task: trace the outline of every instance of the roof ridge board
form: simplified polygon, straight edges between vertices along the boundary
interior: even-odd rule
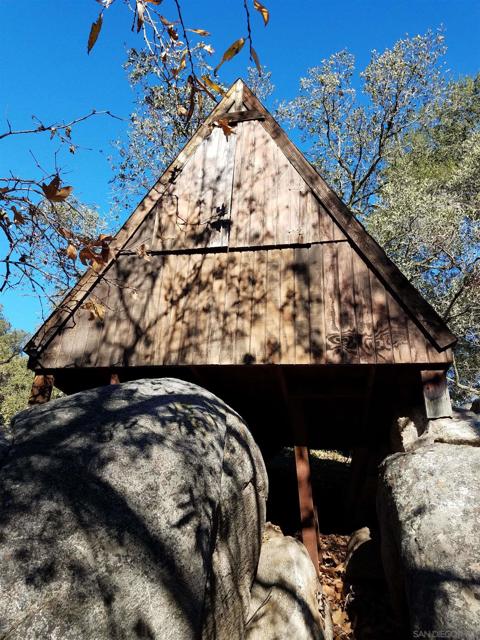
[[[248,108],[260,111],[267,116],[260,123],[280,147],[287,158],[312,190],[314,194],[381,280],[416,322],[438,350],[442,351],[454,345],[457,339],[439,315],[387,255],[385,251],[376,241],[308,161],[265,107],[251,91],[248,86],[244,85],[243,99]]]
[[[23,350],[28,355],[36,354],[47,346],[54,336],[67,321],[95,286],[114,261],[118,252],[122,250],[149,214],[172,180],[172,175],[177,169],[181,170],[198,145],[210,134],[210,125],[224,113],[236,102],[240,84],[242,97],[244,84],[241,79],[237,79],[227,91],[223,97],[214,107],[203,123],[198,128],[174,159],[132,212],[122,226],[115,234],[110,244],[111,256],[108,262],[103,265],[99,273],[89,269],[84,273],[28,341]],[[139,218],[134,228],[130,229],[133,218]],[[72,300],[74,304],[72,308],[66,309],[66,305]],[[165,187],[160,193],[159,186]],[[54,322],[59,315],[58,323]],[[87,287],[81,292],[83,286]]]

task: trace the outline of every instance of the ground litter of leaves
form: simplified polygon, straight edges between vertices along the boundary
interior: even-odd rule
[[[322,557],[319,567],[320,569],[320,578],[324,594],[328,600],[331,611],[335,639],[354,639],[352,626],[346,606],[346,591],[344,585],[345,564],[344,563],[349,536],[333,534],[326,535],[320,535],[320,545]]]
[[[334,534],[320,534],[320,546],[322,554],[322,559],[319,566],[323,592],[328,601],[330,606],[335,640],[398,640],[395,624],[388,600],[386,585],[382,583],[349,585],[345,579],[345,561],[349,536]]]

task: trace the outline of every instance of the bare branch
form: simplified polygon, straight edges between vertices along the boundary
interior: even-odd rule
[[[45,125],[41,123],[36,128],[20,130],[13,130],[8,120],[7,119],[8,130],[0,135],[0,139],[1,139],[11,136],[25,135],[45,132],[49,131],[50,132],[64,131],[75,126],[75,125],[88,119],[94,116],[99,116],[106,115],[115,119],[122,120],[124,119],[106,110],[100,111],[92,110],[90,113],[75,119],[67,123],[54,123],[49,125]]]

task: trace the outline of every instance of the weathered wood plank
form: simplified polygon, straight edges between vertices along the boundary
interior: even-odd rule
[[[387,306],[392,337],[393,358],[395,363],[403,363],[411,361],[411,357],[408,332],[406,324],[408,320],[403,310],[391,295],[387,295]]]
[[[215,257],[212,276],[213,278],[212,285],[211,310],[209,320],[208,353],[208,361],[212,364],[219,364],[222,360],[223,329],[226,291],[227,274],[228,254],[224,253],[217,253]]]
[[[353,283],[353,294],[355,298],[355,311],[358,335],[359,339],[358,343],[359,359],[360,363],[364,364],[376,363],[375,340],[373,329],[372,304],[368,267],[354,249],[352,252],[354,282]]]
[[[326,352],[326,362],[330,364],[339,364],[342,360],[342,339],[340,317],[340,296],[338,276],[338,268],[337,243],[329,243],[324,245],[323,250],[323,265],[324,285],[325,307]]]
[[[426,349],[426,341],[424,336],[414,322],[410,320],[407,325],[407,329],[411,354],[412,362],[427,363],[429,362]]]
[[[223,339],[222,337],[221,360],[221,364],[230,364],[235,362],[235,342],[237,322],[237,309],[239,298],[239,292],[240,286],[239,282],[240,270],[240,263],[239,265],[240,254],[236,252],[226,254],[227,258],[226,273],[226,283],[225,304],[222,325]]]
[[[295,320],[295,338],[296,342],[295,357],[296,364],[310,364],[311,360],[311,330],[310,321],[311,299],[310,295],[311,277],[309,259],[310,250],[304,248],[294,249],[295,302],[296,317]]]
[[[257,110],[246,110],[242,111],[232,111],[222,116],[222,119],[227,121],[231,125],[242,122],[253,120],[262,120],[265,118],[264,114]]]
[[[370,285],[372,304],[373,331],[374,335],[376,359],[377,363],[385,362],[386,363],[393,363],[392,339],[389,322],[387,302],[385,289],[377,277],[369,270]]]
[[[344,242],[337,242],[337,249],[339,280],[340,306],[340,320],[342,343],[342,362],[347,363],[359,363],[359,334],[356,319],[355,309],[354,284],[352,257],[352,249],[348,243]]]
[[[265,180],[268,176],[266,169],[267,162],[266,155],[268,148],[267,134],[261,127],[255,126],[255,123],[249,123],[253,133],[254,147],[252,160],[249,197],[251,204],[249,223],[249,229],[248,244],[253,246],[265,244],[265,218],[268,217],[268,192]]]
[[[157,326],[162,290],[165,256],[155,255],[150,258],[149,263],[149,270],[152,274],[152,279],[150,295],[147,295],[143,324],[144,329],[141,353],[138,362],[141,364],[155,364],[155,345]],[[116,328],[119,325],[115,323]],[[112,333],[115,335],[115,329]]]
[[[250,279],[249,266],[249,256],[247,252],[241,252],[238,257],[238,274],[237,297],[235,306],[236,314],[235,341],[234,362],[240,364],[248,362],[249,358],[250,339],[251,317]]]
[[[230,246],[248,246],[250,233],[250,217],[256,213],[256,204],[252,198],[253,182],[253,173],[255,158],[255,139],[253,135],[253,122],[246,122],[238,125],[236,129],[237,135],[237,151],[235,155],[235,162],[233,184],[230,242]]]
[[[421,372],[424,399],[427,419],[431,419],[452,417],[452,408],[447,384],[446,373],[444,370],[435,371],[429,370]]]
[[[273,249],[266,252],[267,257],[266,272],[266,305],[265,312],[266,316],[265,327],[265,363],[278,363],[282,356],[280,338],[280,308],[281,304],[280,299],[280,275],[281,263],[280,250]]]
[[[325,298],[322,245],[313,245],[308,253],[308,261],[310,276],[310,327],[311,357],[312,363],[319,364],[324,364],[326,361],[326,340],[325,317]]]
[[[295,350],[296,346],[295,341],[295,291],[294,262],[294,249],[283,249],[280,253],[282,263],[281,270],[281,336],[282,362],[288,364],[295,364],[296,360]]]
[[[302,541],[306,548],[314,565],[316,572],[319,573],[318,534],[317,525],[311,478],[307,432],[303,410],[300,402],[291,399],[291,413],[293,421],[294,447],[295,461],[300,512],[300,519],[302,534]]]
[[[172,256],[164,256],[162,279],[161,293],[159,301],[157,321],[155,329],[155,362],[159,364],[164,364],[167,360],[168,349],[170,305],[172,274]]]
[[[264,361],[265,357],[265,345],[266,303],[266,251],[257,251],[251,252],[251,260],[250,264],[251,268],[251,317],[250,344],[249,353],[253,363],[259,363]]]

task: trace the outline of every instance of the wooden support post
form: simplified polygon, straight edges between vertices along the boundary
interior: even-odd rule
[[[421,373],[426,414],[427,419],[431,419],[452,417],[452,408],[447,384],[446,373],[444,370],[423,370]]]
[[[313,494],[311,480],[311,474],[309,458],[309,449],[307,443],[307,436],[303,410],[299,402],[295,402],[292,406],[293,427],[294,435],[294,446],[300,513],[302,536],[302,540],[318,573],[319,569],[318,528],[318,520],[313,499]]]
[[[282,396],[293,427],[295,460],[299,500],[302,535],[302,540],[309,554],[317,573],[319,573],[319,563],[321,559],[319,552],[319,535],[318,514],[314,504],[312,487],[306,424],[302,402],[299,398],[295,399],[290,396],[285,378],[281,367],[275,367]]]
[[[54,375],[36,374],[34,380],[28,402],[29,405],[43,404],[50,400],[51,395],[54,384]]]
[[[120,384],[120,381],[119,376],[117,373],[113,372],[110,375],[110,384]]]

